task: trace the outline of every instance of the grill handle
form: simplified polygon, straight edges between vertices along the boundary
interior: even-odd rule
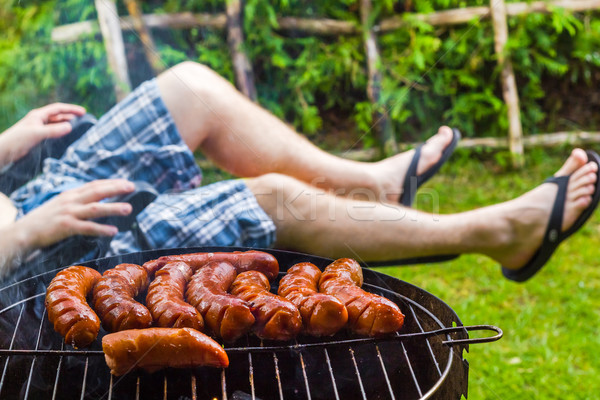
[[[496,335],[487,337],[450,340],[443,341],[442,343],[448,345],[464,345],[484,343],[496,341],[503,337],[503,333],[502,329],[496,326],[490,325],[474,325],[470,326],[460,326],[449,328],[440,329],[438,332],[441,333],[449,333],[465,331],[491,331],[496,332]]]
[[[449,346],[475,344],[497,341],[503,336],[503,332],[501,328],[491,325],[474,325],[470,326],[460,326],[443,328],[436,330],[422,332],[403,334],[398,334],[395,336],[376,338],[360,338],[326,342],[296,344],[292,345],[249,347],[240,347],[224,348],[228,354],[237,353],[247,353],[251,352],[258,353],[287,351],[294,350],[299,351],[307,348],[346,345],[370,343],[376,343],[390,341],[399,341],[428,338],[429,337],[467,331],[494,331],[496,335],[488,337],[451,340],[446,340],[441,343]],[[0,356],[13,356],[17,355],[40,356],[68,356],[72,355],[85,356],[104,356],[103,351],[85,350],[26,350],[0,349]]]
[[[307,343],[292,345],[253,347],[247,347],[225,348],[227,353],[239,353],[258,352],[256,353],[296,350],[302,350],[308,348],[359,344],[420,339],[441,335],[448,335],[452,333],[471,331],[492,331],[497,334],[489,337],[466,339],[446,340],[441,343],[449,346],[458,345],[465,345],[491,342],[499,340],[503,335],[502,329],[496,326],[490,325],[473,325],[471,326],[464,326],[448,327],[430,331],[404,334],[398,334],[394,336],[375,338],[360,338],[326,342],[311,343]]]

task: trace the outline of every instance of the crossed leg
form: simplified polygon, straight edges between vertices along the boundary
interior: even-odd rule
[[[393,202],[397,202],[405,175],[412,158],[414,150],[374,163],[363,163],[340,158],[323,151],[295,132],[286,124],[242,95],[228,82],[209,68],[196,63],[186,62],[176,66],[158,77],[158,84],[163,100],[168,108],[183,139],[192,150],[200,150],[218,166],[239,177],[254,177],[269,173],[277,173],[290,176],[319,188],[333,191],[340,195],[359,192],[363,198]],[[416,174],[421,174],[440,159],[442,153],[452,139],[452,132],[448,127],[444,127],[423,146]]]

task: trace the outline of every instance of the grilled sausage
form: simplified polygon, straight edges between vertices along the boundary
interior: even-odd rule
[[[113,268],[105,271],[93,290],[93,305],[102,322],[102,326],[108,331],[113,332],[129,329],[138,329],[151,327],[152,317],[148,309],[140,303],[134,300],[135,296],[144,291],[148,286],[148,275],[144,268],[135,264],[120,264]]]
[[[54,325],[54,329],[65,338],[65,343],[69,344],[76,348],[89,346],[96,338],[100,328],[100,319],[87,303],[86,297],[101,276],[99,272],[91,268],[80,266],[71,266],[58,273],[51,282],[46,291],[45,304],[50,322]]]
[[[152,328],[139,330],[127,330],[105,335],[102,340],[102,347],[105,354],[105,360],[113,375],[118,376],[123,375],[138,367],[151,373],[157,370],[168,367],[179,368],[191,368],[201,366],[208,366],[222,368],[229,366],[228,356],[222,347],[212,339],[202,333],[190,328]]]
[[[320,292],[334,296],[344,303],[348,311],[348,324],[351,330],[361,335],[378,336],[397,331],[403,326],[404,316],[397,305],[393,302],[383,297],[365,291],[361,289],[363,281],[362,270],[360,266],[355,260],[344,258],[335,261],[326,267],[320,278],[319,285]]]
[[[239,273],[250,270],[257,270],[266,275],[269,279],[273,279],[278,275],[279,269],[279,265],[276,258],[272,255],[264,252],[256,251],[250,251],[242,252],[237,251],[233,252],[195,253],[188,254],[164,256],[157,259],[146,262],[144,265],[150,275],[162,267],[169,262],[178,261],[186,262],[195,271],[210,262],[213,261],[227,262],[234,266],[238,274]]]
[[[294,304],[299,309],[302,320],[304,332],[310,335],[317,336],[326,336],[333,335],[346,325],[348,318],[348,313],[345,306],[338,299],[333,296],[318,292],[317,286],[321,275],[320,269],[310,262],[297,263],[289,269],[284,277],[280,280],[278,294]]]
[[[256,322],[253,329],[257,336],[265,339],[278,340],[289,340],[293,338],[298,334],[302,327],[302,320],[299,312],[295,305],[281,297],[269,292],[270,288],[269,282],[265,275],[257,271],[247,271],[239,274],[231,285],[231,293],[249,303]]]
[[[194,274],[188,286],[186,293],[186,300],[197,309],[204,319],[206,325],[214,335],[221,337],[225,342],[232,342],[248,332],[256,320],[250,310],[249,306],[246,302],[226,292],[236,277],[236,269],[228,262],[210,262]]]
[[[156,326],[171,328],[182,328],[187,327],[202,331],[204,325],[203,318],[197,310],[192,306],[184,301],[184,296],[186,285],[192,275],[192,270],[186,263],[180,262],[175,262],[167,264],[155,273],[155,277],[149,287],[146,299],[146,305],[151,313]]]

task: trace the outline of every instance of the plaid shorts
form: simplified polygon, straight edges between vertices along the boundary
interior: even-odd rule
[[[18,210],[18,218],[64,191],[98,179],[121,178],[133,181],[145,181],[152,185],[160,194],[150,205],[137,216],[138,224],[148,243],[153,248],[212,245],[217,246],[229,246],[269,247],[275,241],[275,227],[269,216],[261,209],[252,193],[242,180],[225,181],[201,187],[202,174],[191,152],[180,136],[172,118],[162,100],[155,79],[144,83],[102,117],[97,124],[71,145],[60,159],[49,158],[44,161],[43,174],[12,193],[10,197]],[[112,241],[109,255],[140,251],[142,247],[130,232],[116,234]]]

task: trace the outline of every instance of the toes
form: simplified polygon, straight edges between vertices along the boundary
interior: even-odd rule
[[[599,165],[594,162],[589,162],[582,166],[572,173],[572,178],[577,179],[578,179],[583,176],[588,174],[593,175],[595,176],[597,171],[598,171],[598,166]]]
[[[417,169],[417,174],[421,175],[440,159],[444,150],[448,147],[452,140],[453,136],[452,130],[446,126],[442,126],[436,135],[432,136],[421,149],[421,157]]]
[[[587,198],[591,199],[592,196],[595,190],[595,186],[593,185],[584,185],[572,191],[570,191],[569,197],[575,201],[579,201],[582,198]]]
[[[453,133],[450,127],[446,126],[441,126],[438,130],[437,134],[429,138],[425,143],[429,144],[437,142],[440,147],[446,147],[450,142],[453,136]]]
[[[582,210],[586,209],[590,205],[592,201],[592,197],[590,196],[585,196],[578,199],[577,198],[576,204],[575,202],[577,208],[580,210]]]
[[[441,126],[438,130],[438,134],[448,135],[452,135],[453,133],[451,128],[447,126]]]
[[[591,185],[593,186],[597,180],[597,175],[595,171],[597,169],[596,164],[589,163],[572,174],[569,180],[569,190],[575,190],[582,186]]]
[[[574,149],[569,157],[563,165],[555,175],[556,176],[561,176],[568,175],[572,174],[586,164],[588,160],[587,155],[584,150],[578,148]]]

